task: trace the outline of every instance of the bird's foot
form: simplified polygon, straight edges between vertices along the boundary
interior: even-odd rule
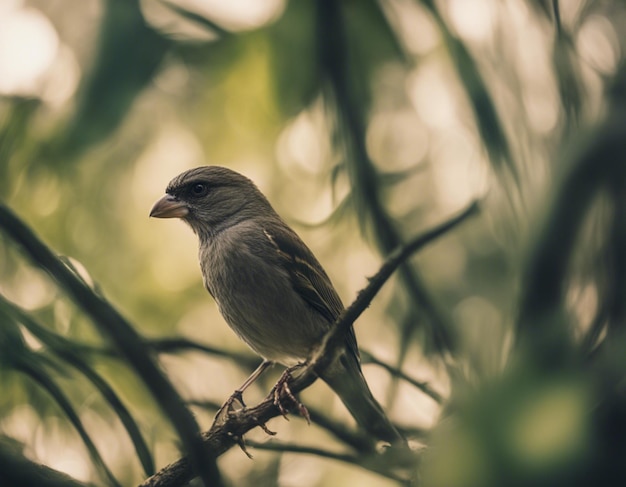
[[[284,407],[283,402],[285,398],[292,402],[297,408],[300,415],[305,418],[308,424],[311,422],[309,413],[307,409],[295,396],[289,387],[289,383],[293,378],[292,371],[302,367],[305,364],[299,364],[285,370],[272,390],[274,406],[277,406],[282,416],[288,421],[288,410]]]
[[[228,418],[236,409],[233,405],[237,403],[241,406],[237,409],[245,409],[246,405],[243,399],[243,391],[237,389],[233,393],[227,400],[220,408],[216,414],[214,423],[218,424],[225,423]]]
[[[253,455],[249,452],[245,443],[243,436],[239,436],[235,437],[233,435],[233,438],[241,450],[248,458],[249,459],[253,459]]]

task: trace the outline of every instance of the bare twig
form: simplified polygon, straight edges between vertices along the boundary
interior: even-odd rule
[[[248,372],[258,366],[259,358],[253,354],[234,351],[219,347],[215,347],[204,343],[200,343],[183,337],[175,337],[145,339],[144,344],[151,349],[160,354],[174,354],[182,352],[195,351],[201,352],[213,356],[228,359]],[[55,335],[55,338],[62,340],[69,346],[82,354],[95,355],[100,355],[112,358],[121,358],[120,351],[113,347],[98,346],[70,340],[59,335]]]
[[[418,381],[409,376],[399,369],[390,365],[374,356],[369,352],[361,350],[361,358],[363,363],[370,363],[382,367],[395,377],[397,377],[407,382],[417,388],[430,397],[436,402],[440,404],[443,402],[443,398],[441,394],[432,389],[428,383],[424,381]]]
[[[267,442],[262,442],[251,440],[246,440],[247,445],[259,449],[272,451],[298,453],[311,454],[325,458],[328,458],[356,465],[360,465],[358,457],[349,454],[336,452],[315,447],[289,443],[274,440]]]
[[[356,450],[358,452],[367,452],[372,451],[374,445],[371,437],[358,430],[351,429],[343,422],[338,421],[330,417],[319,410],[310,406],[307,406],[311,421],[313,423],[327,431],[340,441]]]
[[[317,447],[309,446],[305,446],[273,440],[268,442],[262,442],[251,440],[246,440],[246,444],[256,449],[288,453],[307,454],[342,462],[357,466],[376,473],[382,476],[396,481],[404,485],[408,485],[408,480],[390,471],[380,467],[377,462],[368,462],[367,456],[365,458],[344,453],[335,452]]]
[[[189,406],[193,406],[208,410],[213,412],[217,411],[221,408],[221,404],[216,401],[205,399],[201,400],[197,399],[193,399],[191,400],[187,400],[186,403]]]
[[[236,352],[200,343],[181,337],[163,338],[153,339],[146,342],[149,346],[159,353],[164,353],[171,354],[183,351],[193,350],[219,357],[231,359],[236,364],[247,369],[253,369],[257,367],[259,363],[259,358],[249,353]]]
[[[338,350],[338,345],[349,328],[370,304],[383,285],[398,267],[406,261],[412,254],[448,231],[469,217],[477,213],[479,209],[479,202],[472,202],[465,210],[455,217],[409,242],[409,243],[393,252],[385,262],[376,275],[369,279],[369,283],[364,289],[360,291],[353,303],[340,315],[335,325],[326,336],[321,347],[315,356],[310,366],[318,370],[329,364],[333,357],[326,350]]]

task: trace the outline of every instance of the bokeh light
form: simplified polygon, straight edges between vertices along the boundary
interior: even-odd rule
[[[621,166],[622,153],[611,149],[595,160],[563,220],[582,222],[576,230],[556,239],[569,257],[559,283],[554,303],[528,327],[539,344],[524,352],[518,342],[534,255],[550,225],[559,230],[561,221],[543,221],[566,189],[570,169],[586,151],[623,104],[626,7],[621,2],[490,0],[335,2],[331,0],[163,0],[70,2],[66,0],[0,0],[0,197],[98,297],[113,305],[147,341],[178,337],[208,347],[152,353],[205,431],[211,426],[215,410],[245,378],[258,358],[229,328],[201,282],[196,235],[183,221],[149,219],[150,209],[176,174],[207,163],[226,166],[249,176],[318,257],[345,304],[350,304],[395,249],[480,199],[480,213],[421,249],[388,281],[354,326],[363,354],[363,372],[375,396],[416,447],[416,462],[402,472],[363,454],[322,426],[275,418],[268,423],[276,438],[257,428],[250,432],[252,462],[235,448],[219,458],[219,467],[234,486],[398,485],[393,475],[418,475],[427,486],[492,487],[509,484],[560,487],[598,476],[625,450],[607,426],[620,419],[623,359],[619,326],[623,208],[621,178],[601,179]],[[115,396],[134,420],[159,469],[181,457],[180,438],[133,369],[118,356],[63,285],[32,263],[3,232],[0,237],[0,434],[23,444],[23,457],[99,486],[104,478],[60,401],[71,405],[106,463],[123,485],[136,485],[147,477]],[[354,433],[357,425],[336,395],[320,380],[301,394],[304,403]],[[281,443],[329,450],[327,456],[351,454],[359,461],[336,461],[319,455],[263,450]],[[249,406],[264,398],[283,369],[277,365],[245,394]],[[565,328],[560,347],[546,342],[561,324]],[[559,252],[547,266],[558,272]],[[537,288],[550,287],[550,272]],[[94,374],[111,387],[106,394]]]

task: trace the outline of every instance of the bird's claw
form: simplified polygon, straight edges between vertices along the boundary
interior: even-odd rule
[[[257,417],[253,417],[253,418],[257,424],[267,435],[271,436],[275,436],[277,433],[274,431],[270,430],[264,422],[260,421]]]
[[[235,440],[241,450],[249,459],[253,459],[253,455],[249,452],[246,446],[244,439],[240,436],[241,437],[236,437]]]
[[[247,407],[243,399],[243,391],[242,391],[238,389],[233,392],[233,393],[227,401],[228,406],[232,409],[232,403],[236,401],[240,403],[242,409]]]
[[[245,409],[246,405],[243,399],[243,394],[241,390],[235,390],[231,396],[227,400],[220,408],[216,414],[215,419],[215,423],[224,423],[228,418],[235,410],[234,403],[238,403],[242,406],[238,409]]]
[[[247,407],[243,399],[243,391],[238,389],[234,391],[232,395],[228,399],[220,408],[216,414],[214,424],[222,424],[226,423],[228,416],[233,415],[238,411],[245,409]],[[266,424],[261,421],[254,415],[252,417],[259,427],[267,434],[271,436],[277,435],[276,433],[268,428]],[[248,457],[253,458],[247,451],[243,442],[243,437],[236,440],[241,448]],[[237,402],[242,406],[237,410],[233,407],[233,403]]]
[[[282,416],[288,421],[288,410],[283,405],[283,401],[286,396],[296,407],[300,415],[305,418],[308,424],[311,422],[309,413],[306,407],[294,395],[289,386],[289,381],[293,379],[291,372],[293,370],[300,367],[300,365],[286,369],[272,390],[273,396],[273,403],[279,410]]]

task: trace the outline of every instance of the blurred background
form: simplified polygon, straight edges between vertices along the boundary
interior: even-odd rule
[[[409,475],[428,486],[611,485],[624,478],[625,430],[623,335],[626,236],[624,83],[626,35],[626,4],[607,0],[263,0],[81,0],[0,0],[0,198],[87,282],[127,317],[141,335],[161,346],[158,360],[205,430],[210,427],[215,410],[247,376],[258,361],[227,327],[201,282],[195,236],[181,221],[148,219],[150,208],[174,176],[196,165],[221,164],[250,176],[318,257],[348,305],[392,250],[481,199],[481,212],[419,252],[398,271],[355,325],[368,382],[390,415],[420,449]],[[180,456],[179,440],[140,378],[113,351],[83,312],[51,278],[32,264],[5,232],[0,234],[0,432],[18,454],[89,483],[111,484],[98,456],[121,485],[134,485]],[[254,461],[233,448],[217,462],[231,485],[295,486],[398,485],[403,477],[323,456],[264,449],[299,444],[339,453],[350,449],[324,429],[295,417],[270,421],[276,439],[254,429],[249,435]],[[324,384],[316,383],[300,396],[306,405],[354,428],[350,414]],[[249,405],[263,399],[281,370],[277,369],[245,394]],[[162,338],[186,338],[176,345]]]

